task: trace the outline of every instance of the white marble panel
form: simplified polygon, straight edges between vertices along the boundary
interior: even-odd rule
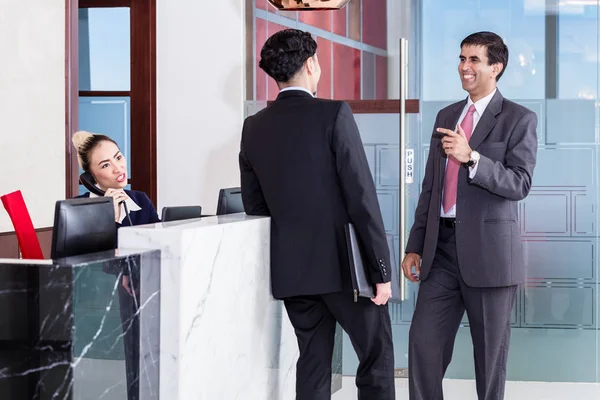
[[[271,294],[269,264],[270,219],[238,214],[120,229],[118,247],[137,248],[159,248],[162,252],[161,278],[160,397],[171,400],[220,399],[276,400],[294,398],[295,380],[295,365],[298,355],[296,338],[282,303],[274,300]]]

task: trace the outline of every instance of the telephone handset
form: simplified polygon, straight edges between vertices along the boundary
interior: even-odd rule
[[[101,190],[96,184],[95,179],[92,174],[88,171],[80,175],[79,179],[81,184],[92,193],[96,195],[101,197],[105,195],[105,191]],[[121,201],[120,204],[123,204],[126,216],[130,226],[133,226],[129,213],[127,205],[125,201]]]
[[[101,196],[101,197],[105,195],[105,192],[98,187],[95,183],[95,179],[91,173],[89,172],[84,172],[84,173],[80,175],[80,183],[87,189],[92,193],[96,194],[97,196]]]

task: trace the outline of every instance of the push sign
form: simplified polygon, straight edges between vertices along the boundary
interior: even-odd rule
[[[407,149],[406,151],[405,166],[405,183],[410,184],[414,183],[414,149]]]

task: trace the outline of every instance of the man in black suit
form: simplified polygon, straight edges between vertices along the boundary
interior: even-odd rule
[[[244,207],[247,214],[271,216],[271,278],[274,298],[283,300],[298,340],[300,354],[297,366],[296,394],[298,400],[322,400],[331,398],[331,369],[336,320],[349,335],[360,361],[356,380],[360,400],[395,400],[393,372],[394,365],[391,326],[387,303],[391,293],[389,262],[390,254],[374,185],[358,130],[349,106],[344,102],[318,99],[314,97],[321,72],[316,54],[317,44],[310,34],[299,30],[289,29],[275,34],[268,39],[261,51],[260,67],[277,82],[281,92],[271,105],[245,121],[242,135],[240,155],[241,184]],[[353,297],[344,226],[352,222],[364,247],[369,278],[376,287],[376,298]]]
[[[442,379],[451,360],[455,337],[466,310],[474,347],[477,392],[479,400],[500,400],[504,398],[507,359],[510,336],[510,319],[517,287],[525,279],[517,211],[517,204],[527,196],[531,187],[537,149],[537,117],[531,110],[505,99],[497,88],[497,83],[508,63],[508,49],[500,37],[492,32],[477,32],[462,41],[458,70],[462,85],[470,97],[440,110],[437,116],[420,197],[402,266],[405,276],[414,282],[421,281],[409,337],[410,400],[442,400]]]

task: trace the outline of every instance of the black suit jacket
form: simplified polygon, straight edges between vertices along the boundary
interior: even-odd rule
[[[521,235],[518,222],[517,204],[527,196],[530,190],[536,161],[537,145],[537,115],[530,110],[504,98],[498,90],[484,111],[469,141],[470,147],[482,154],[474,179],[470,180],[468,168],[461,168],[459,172],[456,212],[456,247],[461,275],[466,284],[472,287],[501,287],[523,283],[525,274],[523,261]],[[421,280],[426,280],[431,269],[437,248],[442,195],[446,164],[446,156],[435,128],[439,127],[455,129],[467,99],[440,110],[436,119],[420,197],[416,210],[415,219],[405,252],[422,254]]]
[[[351,285],[344,227],[349,222],[353,223],[362,242],[369,269],[368,275],[373,283],[388,282],[391,276],[388,266],[389,252],[375,188],[357,126],[349,106],[343,102],[313,98],[309,93],[298,90],[283,91],[270,106],[244,121],[239,160],[240,164],[242,197],[245,211],[250,215],[271,216],[271,275],[273,296],[278,299],[295,296],[351,291]]]

